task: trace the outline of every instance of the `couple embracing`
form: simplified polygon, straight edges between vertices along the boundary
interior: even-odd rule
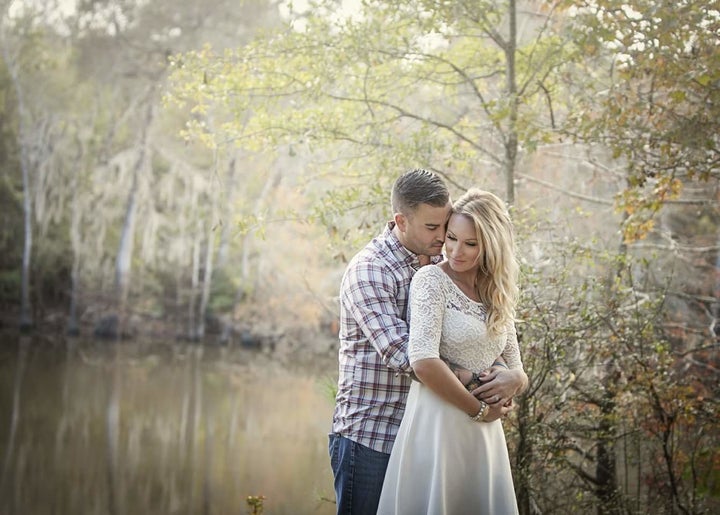
[[[351,260],[342,279],[338,392],[329,443],[338,514],[358,515],[391,514],[421,515],[512,514],[517,512],[509,459],[501,418],[511,410],[513,398],[527,387],[514,325],[518,267],[515,255],[513,227],[504,203],[490,192],[472,188],[451,205],[449,190],[437,174],[417,168],[400,176],[392,188],[391,202],[394,216],[385,229]]]

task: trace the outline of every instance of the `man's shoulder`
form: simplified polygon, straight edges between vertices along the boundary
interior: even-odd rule
[[[383,284],[387,285],[396,284],[400,281],[409,278],[412,274],[412,269],[409,263],[398,253],[393,251],[392,246],[379,237],[369,243],[351,259],[346,269],[343,280],[343,286],[349,286],[353,284],[370,282],[374,284]]]
[[[381,252],[377,252],[370,248],[366,247],[355,255],[348,264],[345,273],[345,277],[389,276],[397,266],[397,261]]]
[[[404,259],[400,256],[395,247],[394,242],[383,233],[372,240],[351,259],[348,268],[353,267],[359,267],[363,268],[368,267],[382,269],[394,269],[405,264]]]

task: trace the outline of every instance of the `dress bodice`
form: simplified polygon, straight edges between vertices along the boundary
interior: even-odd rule
[[[420,359],[442,357],[473,372],[479,372],[491,366],[498,356],[502,355],[510,368],[522,368],[518,343],[514,324],[509,324],[504,333],[493,337],[488,334],[486,321],[487,313],[485,306],[468,298],[443,270],[435,265],[429,265],[420,269],[414,276],[410,290],[409,327],[409,356],[411,364]]]

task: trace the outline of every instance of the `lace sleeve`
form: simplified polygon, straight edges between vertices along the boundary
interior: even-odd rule
[[[411,364],[417,360],[429,358],[439,358],[440,354],[439,348],[440,344],[443,319],[446,301],[446,292],[444,285],[443,271],[435,265],[429,265],[422,268],[415,274],[410,287],[409,336],[409,360]]]
[[[505,360],[509,368],[518,368],[523,369],[523,365],[521,359],[515,324],[511,323],[508,327],[506,345],[502,353],[502,356]]]

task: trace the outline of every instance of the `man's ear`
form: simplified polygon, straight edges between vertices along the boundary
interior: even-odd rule
[[[407,223],[407,217],[401,213],[395,213],[394,216],[394,220],[396,225],[401,232],[405,232],[406,231]]]

